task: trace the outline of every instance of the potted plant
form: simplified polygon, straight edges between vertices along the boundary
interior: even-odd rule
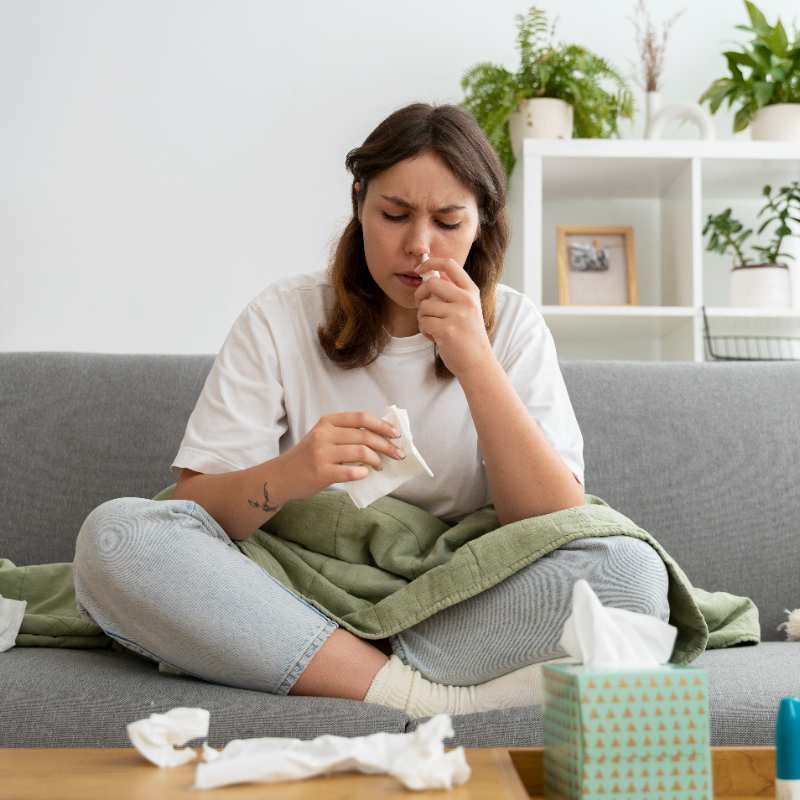
[[[743,243],[752,233],[752,229],[743,230],[743,225],[731,215],[731,207],[717,215],[708,214],[702,235],[710,234],[707,251],[724,254],[730,250],[734,263],[731,274],[731,306],[787,306],[791,304],[789,266],[779,259],[793,260],[793,255],[782,250],[784,238],[793,236],[792,222],[800,223],[800,182],[794,181],[789,185],[781,187],[772,198],[772,186],[764,185],[762,193],[768,199],[758,213],[758,217],[768,212],[772,212],[758,230],[759,235],[770,223],[778,223],[768,246],[753,246],[752,250],[760,254],[761,263],[749,263],[742,250]]]
[[[744,0],[751,26],[737,25],[736,28],[754,34],[750,47],[744,46],[742,51],[727,51],[723,53],[727,60],[730,76],[715,80],[700,97],[699,103],[709,101],[711,114],[715,113],[726,98],[729,108],[736,102],[739,106],[734,118],[734,134],[751,125],[751,138],[760,139],[800,141],[800,35],[796,27],[791,42],[779,18],[775,26],[770,26],[761,11],[750,0]],[[742,70],[750,70],[746,77]]]
[[[467,96],[461,106],[473,114],[503,163],[509,177],[520,154],[523,137],[552,138],[606,138],[619,135],[617,117],[632,118],[634,109],[632,93],[622,77],[601,57],[578,45],[551,43],[555,25],[548,35],[546,12],[534,6],[524,15],[514,15],[518,28],[517,41],[521,64],[516,73],[489,62],[482,62],[470,68],[462,77],[461,86]],[[606,91],[602,81],[611,81],[616,91]]]

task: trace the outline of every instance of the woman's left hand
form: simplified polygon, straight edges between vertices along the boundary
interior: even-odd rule
[[[457,378],[480,367],[495,357],[485,327],[479,289],[461,266],[453,259],[430,257],[417,268],[419,276],[430,270],[438,270],[441,277],[423,281],[413,293],[418,307],[418,323],[420,332],[435,343],[444,363]]]

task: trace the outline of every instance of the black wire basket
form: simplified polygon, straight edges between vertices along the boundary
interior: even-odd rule
[[[710,335],[705,306],[702,306],[705,340],[707,352],[711,360],[720,361],[800,361],[800,336],[732,335]]]

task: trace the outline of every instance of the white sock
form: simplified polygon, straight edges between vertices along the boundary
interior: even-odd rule
[[[394,653],[375,676],[363,701],[399,708],[412,718],[432,716],[438,713],[461,714],[494,709],[544,703],[542,668],[544,664],[561,663],[577,663],[578,659],[569,656],[531,664],[481,684],[470,686],[451,686],[428,681],[416,670],[405,664]]]

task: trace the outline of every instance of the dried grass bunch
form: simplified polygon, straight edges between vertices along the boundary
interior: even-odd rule
[[[664,64],[666,45],[670,29],[686,9],[682,9],[662,24],[662,28],[660,40],[655,26],[650,18],[646,7],[645,0],[638,0],[635,11],[635,15],[632,19],[636,33],[637,45],[640,57],[640,65],[641,71],[635,70],[634,76],[637,83],[645,92],[660,91],[660,80]]]

